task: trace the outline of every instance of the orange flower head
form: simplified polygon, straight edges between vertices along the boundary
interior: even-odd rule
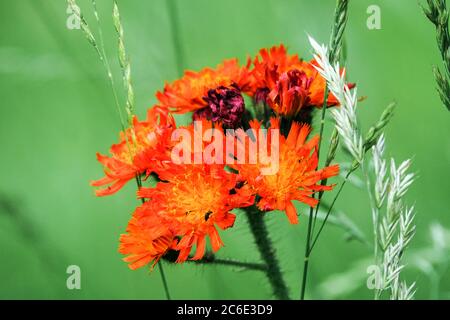
[[[127,233],[121,235],[120,240],[119,252],[127,256],[123,260],[129,264],[130,269],[135,270],[152,262],[152,268],[169,249],[175,248],[177,242],[173,234],[168,226],[163,219],[157,215],[153,214],[150,207],[145,204],[136,210],[128,224]]]
[[[96,190],[96,196],[102,196],[111,195],[119,190],[130,180],[141,174],[149,174],[157,168],[162,161],[170,159],[171,135],[176,126],[173,117],[163,110],[158,107],[154,107],[148,110],[146,121],[140,121],[135,117],[133,121],[133,126],[120,133],[120,143],[112,145],[110,151],[111,157],[97,153],[97,158],[104,168],[105,177],[101,179],[91,182],[91,185],[96,187],[107,186],[103,189]]]
[[[308,78],[304,72],[297,69],[293,69],[282,74],[281,75],[275,87],[268,95],[267,102],[276,113],[289,117],[296,117],[302,109],[309,104],[310,100],[309,93],[310,85],[311,87],[312,78]]]
[[[233,168],[239,171],[239,176],[259,198],[257,205],[262,211],[281,210],[285,211],[290,223],[298,223],[297,213],[292,201],[297,200],[313,207],[319,201],[311,196],[316,192],[320,191],[331,190],[333,186],[322,186],[318,184],[321,180],[337,175],[339,171],[338,164],[318,170],[318,163],[317,150],[319,139],[318,135],[306,141],[310,131],[309,125],[293,122],[287,138],[279,134],[274,136],[279,139],[273,140],[271,131],[280,129],[279,119],[271,118],[271,126],[267,132],[267,141],[258,141],[259,144],[267,145],[268,150],[272,150],[272,144],[277,142],[279,155],[277,172],[273,174],[263,174],[263,169],[267,167],[267,150],[263,152],[258,147],[258,161],[254,164],[249,163],[232,165]],[[256,142],[248,136],[247,139],[238,139],[238,148],[251,148]],[[261,128],[260,123],[253,121],[251,125],[252,129],[257,130]]]
[[[268,88],[270,89],[274,88],[281,74],[295,68],[300,69],[305,63],[296,55],[288,55],[285,46],[281,44],[281,45],[277,47],[275,46],[269,49],[264,48],[259,51],[259,55],[253,60],[254,67],[251,71],[251,82],[252,94],[255,94],[258,89]]]
[[[231,88],[232,86],[243,92],[248,91],[249,79],[249,72],[247,66],[240,66],[237,59],[226,60],[215,68],[205,68],[198,72],[190,71],[186,71],[183,77],[170,84],[166,84],[163,92],[157,92],[156,96],[162,106],[176,113],[181,113],[193,112],[208,107],[208,91],[216,89],[220,87]]]
[[[296,55],[289,55],[285,47],[281,45],[278,47],[273,47],[269,49],[261,49],[258,56],[253,60],[254,67],[251,71],[251,89],[249,93],[257,103],[265,102],[279,115],[290,117],[298,115],[304,109],[308,109],[308,112],[312,111],[312,107],[320,108],[323,106],[326,81],[314,67],[317,63],[314,59],[309,62],[305,62]],[[337,99],[330,93],[327,100],[327,106],[334,106],[338,104]],[[297,79],[301,79],[300,83]]]
[[[176,247],[180,252],[177,262],[182,262],[187,259],[194,245],[196,246],[196,251],[192,259],[197,260],[202,258],[205,252],[207,235],[210,240],[213,252],[217,251],[223,244],[216,228],[226,229],[234,225],[235,217],[230,211],[235,208],[252,205],[255,199],[247,188],[237,188],[237,175],[225,171],[223,165],[210,165],[200,164],[198,165],[175,165],[171,168],[167,168],[160,177],[163,182],[159,182],[155,188],[141,188],[137,196],[148,198],[152,205],[152,211],[164,220],[170,226],[170,230],[180,239]]]

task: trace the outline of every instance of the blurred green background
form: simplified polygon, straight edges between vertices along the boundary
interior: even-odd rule
[[[135,186],[131,183],[121,192],[111,197],[96,198],[88,182],[103,175],[95,156],[97,150],[105,154],[118,135],[119,121],[104,70],[95,52],[80,32],[66,28],[67,2],[52,0],[0,1],[0,142],[0,298],[81,299],[165,299],[159,272],[148,273],[148,269],[130,271],[117,251],[119,235],[124,231],[131,212],[137,203],[134,197]],[[450,114],[441,104],[435,89],[431,66],[440,64],[434,28],[424,16],[417,1],[405,0],[359,0],[350,2],[349,20],[346,32],[348,74],[351,81],[357,83],[358,95],[369,97],[359,105],[361,125],[366,129],[377,119],[386,105],[394,99],[398,104],[395,116],[387,129],[387,154],[401,160],[413,157],[413,170],[420,176],[408,194],[408,202],[416,206],[417,233],[407,254],[406,280],[417,282],[417,298],[450,298],[450,277],[447,267],[450,255],[450,217],[449,213],[450,179]],[[322,42],[328,42],[335,1],[279,0],[176,0],[178,35],[183,68],[194,69],[215,65],[225,58],[253,56],[261,48],[283,43],[306,59],[312,58],[307,33]],[[178,75],[171,17],[166,0],[130,1],[118,1],[125,30],[126,47],[131,59],[138,115],[142,117],[146,109],[155,103],[154,93]],[[326,229],[312,256],[307,298],[337,298],[370,299],[373,295],[366,287],[366,268],[370,264],[371,248],[357,241],[349,241],[344,230],[330,225]],[[196,299],[271,298],[270,288],[262,274],[216,266],[164,265],[173,298]],[[270,217],[270,230],[293,297],[298,297],[307,217],[303,216],[299,225],[291,226],[283,214],[273,213]],[[218,252],[218,256],[258,262],[259,257],[247,228],[245,217],[238,215],[236,226],[222,234],[226,246]],[[337,205],[370,239],[371,222],[367,191],[356,183],[347,188]],[[120,92],[120,72],[117,61],[117,42],[111,18],[112,1],[98,0],[106,46]],[[367,7],[373,3],[381,8],[381,30],[370,30],[366,27]],[[81,267],[81,290],[68,290],[66,269],[70,264]],[[77,1],[93,30],[97,30],[90,0]]]

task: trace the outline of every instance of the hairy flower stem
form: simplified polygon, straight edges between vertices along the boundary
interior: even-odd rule
[[[192,260],[193,256],[189,256],[189,258],[186,263],[202,265],[219,265],[233,267],[246,270],[259,271],[267,272],[267,268],[266,264],[262,263],[258,263],[242,261],[226,258],[217,258],[215,254],[211,251],[207,251],[201,259],[197,260]],[[178,252],[173,250],[170,250],[161,258],[169,263],[176,263]]]
[[[212,254],[208,256],[206,255],[200,260],[189,260],[190,262],[198,264],[209,265],[215,264],[216,265],[230,266],[231,267],[241,268],[249,270],[260,271],[267,272],[267,267],[265,264],[259,263],[255,263],[238,261],[230,259],[221,259],[214,257],[216,256]]]
[[[254,206],[245,209],[250,226],[251,231],[254,237],[255,243],[259,250],[261,257],[267,266],[266,275],[272,287],[274,296],[279,299],[285,300],[289,299],[288,289],[282,275],[280,265],[275,255],[275,251],[272,244],[267,228],[263,219],[264,217],[264,213]]]

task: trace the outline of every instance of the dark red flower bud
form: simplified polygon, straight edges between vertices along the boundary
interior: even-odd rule
[[[245,105],[243,97],[238,87],[233,85],[229,87],[221,86],[215,89],[209,90],[207,97],[202,98],[209,104],[205,109],[209,109],[209,111],[205,110],[199,116],[205,116],[209,119],[215,122],[221,122],[225,127],[234,128],[238,127],[240,123],[245,110]]]

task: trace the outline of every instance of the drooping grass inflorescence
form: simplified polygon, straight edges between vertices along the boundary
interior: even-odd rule
[[[448,24],[449,22],[449,12],[447,7],[446,0],[427,0],[428,7],[423,6],[423,10],[428,19],[435,25],[436,31],[436,37],[444,68],[443,72],[435,66],[433,70],[437,85],[437,89],[441,100],[450,112],[450,36]]]

